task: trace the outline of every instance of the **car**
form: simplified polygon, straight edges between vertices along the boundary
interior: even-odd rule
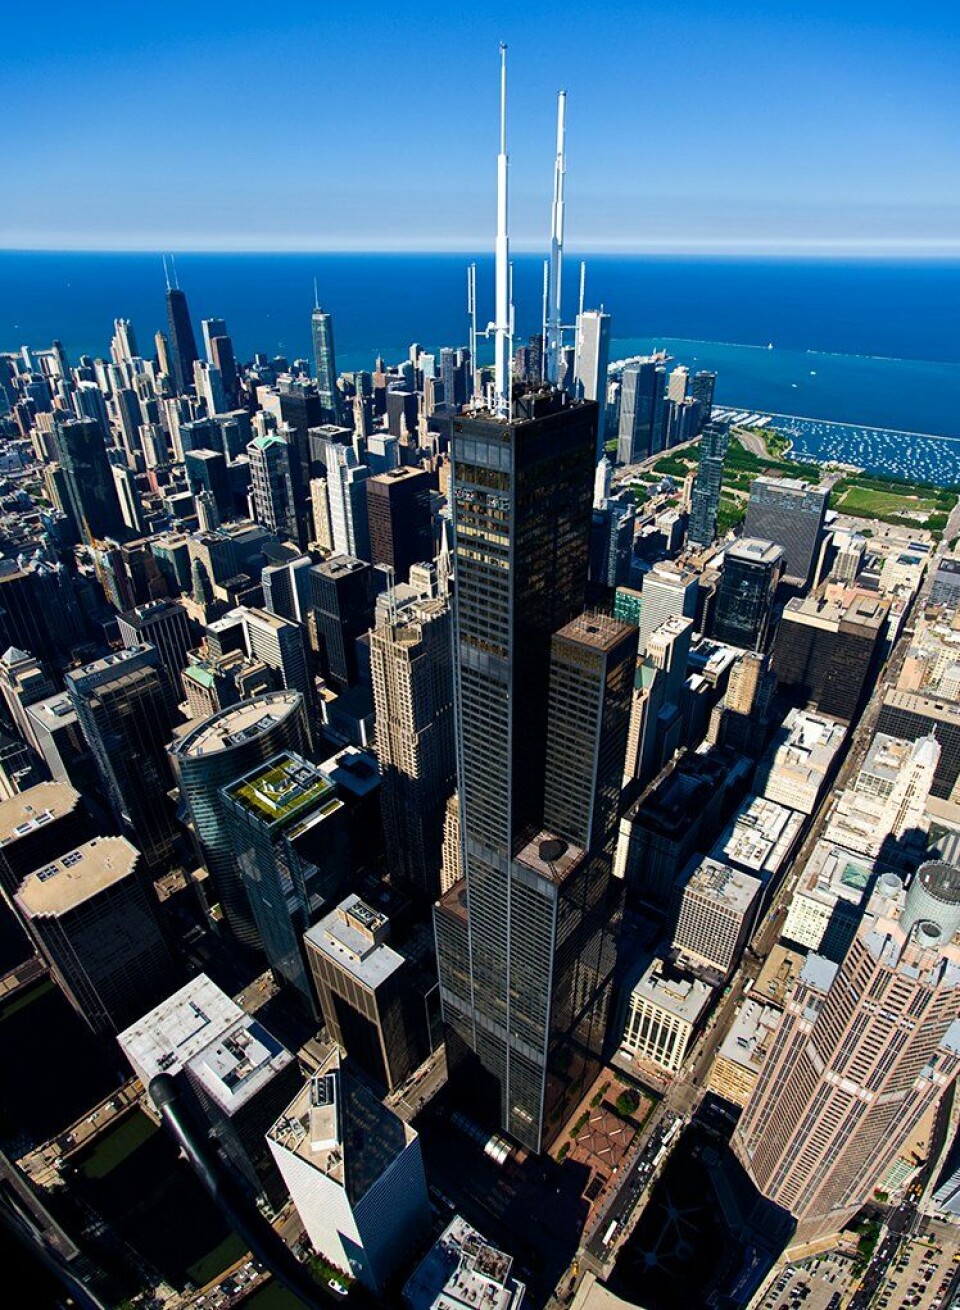
[[[336,1279],[328,1279],[328,1287],[330,1288],[339,1295],[344,1296],[348,1296],[348,1289]]]

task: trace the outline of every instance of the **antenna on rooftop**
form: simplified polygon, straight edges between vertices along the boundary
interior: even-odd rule
[[[566,92],[561,90],[558,95],[557,128],[557,143],[554,174],[554,187],[551,217],[551,241],[549,275],[549,298],[545,344],[546,356],[547,380],[556,384],[559,372],[559,360],[562,336],[561,299],[563,250],[565,167],[565,118]]]
[[[314,290],[314,300],[315,302],[314,307],[316,311],[320,309],[318,294],[318,286],[317,279],[315,276],[313,280]]]
[[[167,263],[167,259],[165,255],[162,255],[162,262],[164,273],[166,288],[167,292],[171,290],[171,282]]]
[[[480,376],[477,359],[477,316],[476,293],[476,263],[470,263],[467,268],[467,310],[470,320],[470,343],[472,378],[472,399],[475,404],[478,398]]]
[[[174,255],[171,253],[170,259],[173,272],[174,287],[179,290],[179,282]]]
[[[497,163],[497,228],[495,250],[495,397],[496,412],[500,417],[509,418],[511,405],[511,380],[512,364],[509,353],[513,317],[509,288],[510,280],[508,222],[508,161],[506,141],[506,97],[507,93],[506,44],[500,43],[500,145]]]

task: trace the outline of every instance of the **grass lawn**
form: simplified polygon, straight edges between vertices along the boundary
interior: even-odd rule
[[[882,519],[888,516],[907,516],[916,512],[928,514],[937,512],[940,507],[937,499],[930,497],[852,485],[844,490],[834,506],[842,513]]]

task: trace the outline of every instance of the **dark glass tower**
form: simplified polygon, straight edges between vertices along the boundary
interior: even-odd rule
[[[193,367],[199,356],[186,297],[179,288],[168,288],[166,295],[171,361],[178,393],[185,394],[193,384]]]
[[[706,547],[711,545],[716,537],[716,524],[722,484],[724,464],[729,442],[729,424],[719,421],[712,421],[705,424],[701,441],[700,462],[692,494],[688,534],[690,544]]]
[[[317,388],[322,408],[321,423],[338,425],[340,421],[340,411],[335,354],[333,323],[332,316],[317,305],[312,313],[311,322],[317,381]]]
[[[436,925],[442,1000],[451,1064],[471,1073],[469,1083],[507,1132],[537,1152],[550,1134],[547,1070],[566,1008],[554,992],[559,946],[569,930],[560,901],[585,856],[581,847],[543,832],[551,638],[582,611],[585,599],[598,410],[595,403],[568,404],[560,392],[519,397],[509,422],[485,413],[452,419],[453,509],[457,578],[454,605],[455,688],[465,886],[454,887],[437,908]]]
[[[86,419],[58,422],[55,426],[55,443],[63,471],[69,512],[84,540],[88,543],[108,537],[121,540],[127,535],[112,469],[107,457],[104,433],[98,421]]]
[[[729,547],[725,554],[723,572],[718,595],[713,635],[720,641],[750,650],[761,650],[765,643],[776,590],[783,568],[783,550],[772,542],[750,538],[742,538]]]

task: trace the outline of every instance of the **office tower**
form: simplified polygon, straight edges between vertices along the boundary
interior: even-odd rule
[[[307,725],[303,699],[298,692],[272,691],[219,711],[171,743],[169,749],[183,804],[203,860],[231,931],[243,945],[258,947],[259,936],[244,884],[229,839],[220,791],[225,786],[286,749],[302,754],[308,746]]]
[[[403,1302],[411,1310],[438,1310],[456,1303],[480,1305],[487,1301],[501,1310],[521,1310],[527,1287],[513,1272],[513,1257],[497,1247],[456,1213],[403,1287]]]
[[[512,418],[459,415],[453,422],[453,514],[457,578],[454,600],[456,695],[463,828],[472,949],[467,950],[467,927],[459,903],[442,902],[436,920],[443,1006],[453,1064],[474,1051],[477,1090],[497,1104],[500,1124],[535,1151],[557,1126],[544,1123],[544,1077],[553,1042],[549,967],[544,972],[540,931],[553,917],[556,895],[576,859],[575,848],[547,843],[544,859],[529,838],[542,823],[551,635],[583,610],[596,444],[597,408],[590,402],[570,406],[558,393],[516,397]],[[523,1033],[526,1054],[506,1039],[506,1024]],[[510,994],[526,997],[522,1006],[510,1007]]]
[[[107,537],[124,540],[126,532],[111,466],[107,456],[104,433],[98,422],[89,420],[58,420],[54,426],[54,435],[68,502],[64,507],[87,545]]]
[[[868,685],[868,677],[884,638],[891,602],[877,594],[827,585],[807,597],[791,599],[784,608],[772,650],[771,666],[781,693],[795,704],[808,706],[845,722],[853,722]]]
[[[199,357],[185,293],[177,287],[168,287],[166,297],[168,324],[169,358],[177,393],[185,394],[191,386],[194,376],[194,364]]]
[[[228,335],[212,337],[210,344],[210,362],[213,368],[219,371],[225,396],[228,402],[235,402],[237,391],[237,365],[232,340]]]
[[[932,797],[945,800],[953,798],[960,773],[960,706],[939,696],[926,695],[911,691],[889,690],[884,697],[877,725],[878,731],[913,742],[923,736],[934,734],[941,748],[941,754],[931,789]]]
[[[700,404],[699,415],[701,429],[711,422],[717,374],[706,370],[700,370],[694,376],[690,385],[690,395]]]
[[[366,486],[371,561],[375,564],[385,564],[391,566],[396,582],[406,582],[412,564],[431,560],[434,554],[431,498],[432,476],[426,470],[404,466],[368,479]]]
[[[602,508],[593,510],[591,528],[589,577],[591,582],[603,587],[614,588],[629,581],[632,562],[636,522],[636,510],[634,505],[625,501],[607,500]]]
[[[258,659],[275,672],[279,685],[286,689],[298,691],[302,696],[308,720],[308,734],[314,698],[312,678],[308,666],[303,628],[299,624],[262,609],[251,607],[240,607],[227,613],[222,621],[224,625],[240,624],[247,654]]]
[[[847,735],[844,725],[837,720],[803,710],[791,709],[787,715],[758,766],[754,781],[755,792],[793,809],[812,815],[828,782],[832,776],[839,752]]]
[[[104,435],[109,431],[109,420],[104,392],[95,381],[78,381],[75,386],[72,397],[76,418],[81,421],[88,421],[96,423]]]
[[[213,338],[224,338],[228,336],[226,321],[221,318],[208,318],[201,321],[201,326],[206,359],[209,364],[216,366],[213,349]]]
[[[679,901],[671,946],[693,965],[716,970],[725,977],[735,966],[752,928],[763,886],[758,879],[706,856],[687,875],[682,875],[677,886]]]
[[[712,988],[695,975],[655,957],[631,990],[628,998],[626,1023],[621,1040],[621,1053],[651,1063],[672,1075],[680,1071],[696,1030],[704,1016],[711,999]]]
[[[221,801],[229,844],[248,895],[264,953],[275,977],[295,990],[310,1014],[315,1010],[303,949],[303,934],[328,902],[336,897],[351,869],[351,854],[343,802],[337,798],[333,784],[299,754],[285,750],[222,788]]]
[[[678,405],[686,399],[690,380],[689,371],[684,365],[677,365],[669,375],[666,393],[666,398]]]
[[[577,318],[577,374],[578,394],[580,398],[595,401],[599,408],[598,439],[597,456],[598,460],[603,456],[604,420],[606,406],[611,325],[611,316],[602,311],[585,311]]]
[[[325,448],[325,461],[327,472],[327,490],[333,548],[336,553],[366,559],[370,558],[369,520],[365,483],[370,471],[365,465],[359,465],[353,447],[327,441]]]
[[[178,831],[167,797],[171,784],[166,746],[173,732],[172,701],[169,678],[158,650],[149,644],[125,649],[66,673],[66,688],[85,736],[90,745],[107,799],[118,821],[140,849],[150,872],[165,871],[174,855]]]
[[[649,637],[646,644],[645,663],[659,675],[658,680],[663,682],[663,704],[676,706],[680,704],[683,687],[687,676],[687,669],[693,631],[693,620],[681,615],[669,615]]]
[[[657,563],[643,577],[639,623],[639,638],[641,651],[645,650],[648,639],[669,617],[683,617],[694,619],[696,615],[698,591],[698,575],[691,570],[668,563]]]
[[[126,467],[115,465],[111,467],[115,490],[126,535],[143,533],[144,528],[140,498],[138,492],[136,478],[132,470]]]
[[[22,919],[68,1001],[96,1034],[105,1036],[116,1033],[169,989],[174,977],[173,964],[143,883],[137,875],[139,852],[123,837],[99,836],[54,859],[25,878],[14,898]]]
[[[326,477],[311,478],[309,483],[313,529],[312,544],[322,551],[333,552],[333,537]]]
[[[955,608],[960,604],[960,559],[953,557],[945,557],[938,560],[933,576],[930,597],[932,603]]]
[[[341,409],[338,389],[335,356],[333,321],[331,315],[321,309],[317,302],[311,317],[311,324],[318,393],[321,401],[323,423],[335,425],[341,423]]]
[[[375,1096],[334,1053],[311,1077],[270,1130],[266,1139],[315,1252],[336,1268],[346,1271],[377,1296],[429,1231],[431,1215],[418,1134]]]
[[[665,369],[660,357],[652,356],[638,362],[629,364],[623,370],[621,385],[617,459],[620,464],[633,464],[657,453],[663,446],[662,436]]]
[[[754,1089],[780,1020],[780,1011],[772,1006],[763,1005],[751,999],[746,999],[739,1008],[734,1021],[716,1054],[705,1085],[708,1090],[731,1105],[742,1107],[746,1105]]]
[[[382,807],[388,871],[426,900],[434,901],[439,894],[444,818],[449,797],[456,786],[451,617],[447,600],[423,600],[403,609],[370,633],[370,658],[376,721],[376,748],[383,776]]]
[[[311,596],[324,675],[345,686],[352,686],[358,679],[356,640],[372,627],[374,606],[372,569],[365,561],[341,555],[335,555],[311,569]]]
[[[111,357],[115,363],[129,362],[139,355],[134,329],[130,319],[114,319],[114,333],[111,343]]]
[[[327,1032],[355,1065],[387,1091],[393,1091],[405,1081],[429,1054],[430,1045],[424,1001],[413,982],[414,966],[390,944],[391,930],[388,916],[352,894],[307,931],[305,938],[307,958]]]
[[[386,401],[387,426],[390,434],[399,440],[408,438],[417,431],[418,409],[418,398],[416,392],[392,384],[387,390]]]
[[[820,550],[824,523],[829,497],[829,488],[811,487],[797,479],[778,479],[762,476],[755,479],[751,485],[744,528],[745,535],[771,541],[782,547],[784,556],[784,580],[793,585],[804,587],[809,580]]]
[[[183,605],[174,600],[157,600],[137,607],[119,616],[118,626],[121,639],[126,649],[148,644],[155,647],[166,670],[173,693],[174,702],[179,702],[181,695],[181,675],[187,664],[187,653],[196,643],[189,617]]]
[[[254,1196],[261,1196],[278,1208],[285,1199],[266,1141],[266,1132],[302,1082],[297,1060],[258,1020],[247,1013],[202,972],[147,1012],[117,1037],[120,1047],[148,1094],[153,1079],[163,1073],[188,1091],[220,1155]]]
[[[692,493],[688,535],[689,543],[703,547],[711,546],[717,535],[716,525],[722,485],[724,463],[729,443],[729,423],[712,421],[704,425],[700,448],[700,461]]]
[[[668,398],[664,403],[664,448],[670,448],[694,440],[701,430],[699,402],[690,397],[677,401]]]
[[[196,496],[206,493],[213,501],[218,519],[221,523],[234,518],[234,498],[226,459],[222,451],[199,448],[185,451],[183,460],[189,490]]]
[[[5,703],[10,720],[19,733],[32,746],[27,710],[29,706],[47,698],[55,693],[56,686],[33,656],[14,647],[9,647],[0,658],[0,695]]]
[[[749,650],[761,650],[765,643],[775,594],[783,566],[783,552],[780,546],[767,541],[744,537],[731,544],[724,553],[724,566],[717,601],[713,635],[717,640]]]
[[[293,559],[265,566],[261,573],[265,608],[271,613],[298,623],[306,623],[311,604],[311,580],[309,571],[312,566],[311,556],[303,555]]]
[[[69,784],[60,781],[41,782],[0,802],[0,888],[11,900],[26,877],[54,859],[79,847],[93,835],[93,826],[81,795]]]
[[[960,924],[960,892],[957,869],[935,862],[923,865],[906,891],[895,874],[881,876],[853,941],[839,967],[814,954],[809,956],[791,994],[766,1062],[735,1133],[733,1147],[762,1194],[797,1219],[796,1240],[804,1241],[841,1230],[868,1199],[922,1117],[936,1104],[955,1074],[960,1054],[957,1025],[960,953],[950,940]]]
[[[254,514],[257,520],[280,536],[295,542],[299,540],[299,527],[289,445],[279,434],[273,433],[255,437],[247,448],[251,474],[251,489]]]

